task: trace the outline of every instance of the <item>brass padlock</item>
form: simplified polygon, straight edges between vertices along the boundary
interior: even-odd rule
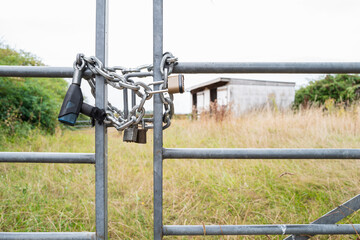
[[[169,76],[168,79],[168,93],[172,94],[177,93],[183,93],[184,91],[184,76],[181,74],[177,75]]]
[[[147,142],[147,134],[146,134],[148,129],[138,129],[138,131],[136,143],[142,144],[146,144]]]
[[[163,89],[151,91],[148,92],[149,94],[164,93],[168,92],[170,94],[179,93],[183,93],[185,89],[184,84],[184,76],[182,74],[176,75],[167,77],[165,76],[166,81],[165,88],[167,85],[167,89]],[[160,82],[155,82],[152,84],[163,84],[163,81],[158,81]]]
[[[123,141],[126,142],[136,142],[137,140],[138,134],[138,130],[137,126],[132,126],[134,127],[130,127],[124,130]]]

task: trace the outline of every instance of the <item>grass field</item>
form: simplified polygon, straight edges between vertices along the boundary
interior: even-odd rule
[[[360,162],[353,160],[164,160],[164,224],[254,224],[309,223],[360,192]],[[94,190],[95,177],[94,166],[82,165],[48,164],[10,164],[0,163],[0,231],[95,231],[94,200]],[[196,121],[184,120],[173,120],[171,127],[164,132],[164,147],[183,147],[296,148],[360,148],[359,114],[357,110],[326,112],[315,109],[297,113],[263,112],[253,113],[238,119],[230,118],[218,123],[210,119]],[[148,131],[148,144],[142,145],[123,143],[121,134],[109,128],[109,239],[152,239],[152,132]],[[90,152],[94,152],[94,129],[74,131],[58,131],[52,136],[31,135],[28,139],[9,139],[0,143],[0,151]],[[204,237],[167,237],[163,239],[284,239],[280,236],[222,236]],[[360,215],[356,213],[340,223],[360,223]],[[313,239],[357,239],[353,236],[321,236]]]

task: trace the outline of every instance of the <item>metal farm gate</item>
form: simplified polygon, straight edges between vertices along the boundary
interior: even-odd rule
[[[168,159],[323,159],[360,159],[360,149],[225,149],[163,148],[163,103],[160,98],[159,94],[154,94],[154,123],[153,167],[154,189],[154,240],[160,240],[167,235],[292,235],[285,239],[306,239],[319,234],[357,234],[360,230],[360,224],[334,224],[360,208],[360,194],[317,220],[309,224],[250,225],[163,225],[163,160]],[[66,232],[24,233],[18,232],[14,233],[0,232],[0,239],[108,239],[107,184],[107,129],[105,124],[99,124],[96,120],[95,129],[95,154],[89,153],[26,153],[0,152],[0,162],[43,163],[72,163],[95,164],[96,178],[96,232]],[[260,63],[234,62],[178,62],[172,69],[172,73],[305,73],[360,73],[360,62],[292,63],[280,62],[274,63],[258,62]],[[153,82],[162,81],[162,75],[160,67],[163,56],[163,0],[153,0]],[[75,69],[68,67],[48,67],[0,66],[0,76],[27,77],[61,77],[68,78],[73,76]],[[107,63],[107,12],[108,0],[96,0],[96,56],[105,67]],[[104,76],[97,74],[96,79],[96,108],[105,109],[107,105],[107,85]],[[154,84],[154,90],[158,90],[161,86]],[[90,73],[84,72],[85,76]]]

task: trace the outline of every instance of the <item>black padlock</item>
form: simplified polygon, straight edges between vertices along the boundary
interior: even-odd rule
[[[147,130],[149,129],[138,129],[138,131],[136,143],[142,144],[146,144],[147,142]]]
[[[83,102],[83,97],[82,92],[80,87],[83,75],[86,68],[85,63],[82,58],[84,54],[78,54],[76,62],[74,64],[74,71],[72,80],[72,84],[70,85],[68,90],[63,101],[58,118],[59,121],[65,124],[73,126],[75,125],[77,118],[81,110]]]
[[[61,107],[60,112],[58,116],[58,120],[63,123],[69,125],[74,126],[81,109],[83,102],[83,97],[80,85],[83,73],[84,70],[80,70],[77,68],[75,68],[72,83],[69,87],[66,94]]]

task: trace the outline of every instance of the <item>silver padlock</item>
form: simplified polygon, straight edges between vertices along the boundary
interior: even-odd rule
[[[138,127],[136,126],[132,126],[134,127],[130,127],[124,130],[123,141],[126,142],[135,142],[137,141],[138,133]]]

